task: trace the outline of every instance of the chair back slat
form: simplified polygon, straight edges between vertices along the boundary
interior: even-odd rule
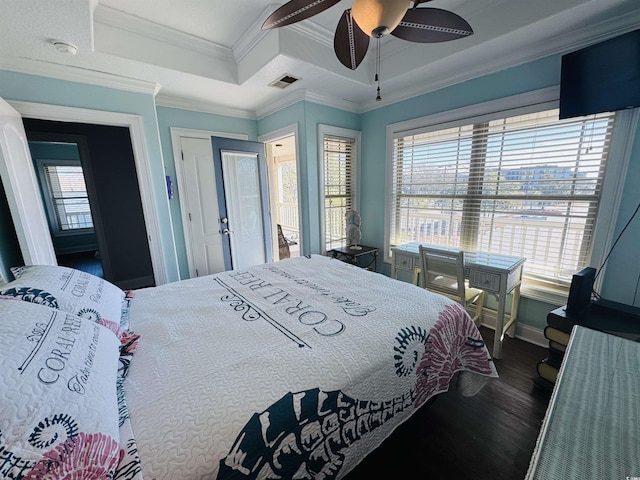
[[[431,290],[453,296],[459,299],[460,303],[465,304],[464,258],[464,251],[451,251],[432,248],[420,245],[421,279],[422,287]]]

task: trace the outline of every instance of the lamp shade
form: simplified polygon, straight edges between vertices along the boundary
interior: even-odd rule
[[[362,31],[368,35],[374,37],[379,37],[390,33],[400,22],[410,5],[410,0],[354,0],[353,5],[351,10],[353,18]]]

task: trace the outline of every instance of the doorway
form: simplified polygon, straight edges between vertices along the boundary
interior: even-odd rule
[[[65,253],[79,254],[88,252],[87,258],[70,258],[83,261],[83,268],[96,267],[99,260],[103,278],[123,289],[143,288],[155,285],[155,281],[130,132],[127,127],[23,118],[23,122],[29,147],[40,147],[30,154],[38,160],[34,166],[41,188],[40,196],[44,205],[56,257],[59,264],[69,263]],[[67,166],[76,166],[85,182],[84,202],[91,210],[91,228],[87,228],[86,220],[78,231],[87,235],[71,235],[79,232],[57,226],[55,199],[47,198],[48,179],[44,173],[37,174],[47,166],[55,164],[53,157],[67,157]],[[68,237],[75,237],[76,246],[64,241]]]
[[[269,183],[271,195],[270,201],[272,222],[276,228],[274,239],[274,259],[280,259],[300,256],[301,250],[300,219],[296,138],[296,134],[292,133],[266,142],[267,160],[269,167]],[[282,235],[276,229],[279,225]]]
[[[226,270],[244,268],[272,261],[272,245],[267,167],[265,155],[265,147],[264,143],[218,137],[211,137],[219,211],[219,230],[221,236]]]
[[[46,140],[30,140],[28,143],[40,190],[58,265],[74,268],[102,278],[104,273],[94,226],[94,222],[81,157],[87,155],[86,146],[82,138],[75,141],[68,136],[64,141],[61,136],[56,136],[56,141]],[[85,165],[89,160],[85,158]]]
[[[241,268],[271,260],[272,254],[268,210],[266,163],[263,144],[246,140],[246,135],[209,132],[172,128],[171,132],[174,153],[178,191],[190,278],[207,275],[235,268]]]
[[[23,118],[34,118],[63,122],[79,122],[100,126],[122,126],[128,131],[128,144],[133,152],[134,171],[137,176],[136,186],[140,193],[138,200],[142,204],[143,219],[147,232],[148,248],[151,256],[153,280],[159,285],[178,278],[177,260],[167,255],[166,249],[171,243],[161,229],[161,211],[154,200],[153,189],[152,167],[145,140],[143,118],[139,115],[84,109],[72,107],[16,101],[7,102],[0,98],[0,171],[9,210],[18,243],[16,247],[24,264],[57,265],[56,259],[28,147]],[[4,250],[0,263],[0,271],[5,278],[13,278],[6,265],[18,264],[12,257],[7,262]]]

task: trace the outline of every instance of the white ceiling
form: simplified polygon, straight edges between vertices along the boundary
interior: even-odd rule
[[[293,25],[272,31],[261,31],[262,22],[284,1],[254,0],[0,0],[0,68],[137,91],[157,93],[157,104],[252,118],[259,118],[303,98],[359,113],[552,54],[570,51],[640,27],[640,0],[433,0],[427,6],[449,10],[465,18],[474,30],[474,35],[450,42],[435,44],[415,44],[390,36],[381,41],[381,83],[383,102],[375,102],[374,61],[374,40],[366,58],[357,70],[351,71],[339,63],[333,52],[333,32],[344,9],[351,7],[352,0],[343,0],[323,13]],[[267,85],[285,73],[302,79],[284,90]],[[60,54],[53,46],[54,39],[69,42],[79,47],[76,55]]]

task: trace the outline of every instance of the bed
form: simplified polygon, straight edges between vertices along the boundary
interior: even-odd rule
[[[125,293],[103,280],[62,267],[25,267],[15,281],[0,288],[0,348],[0,365],[3,371],[18,371],[26,358],[32,358],[31,379],[21,371],[7,380],[20,387],[0,400],[21,405],[27,396],[38,396],[37,409],[16,407],[11,415],[0,414],[0,474],[13,478],[36,478],[30,472],[48,472],[51,476],[69,464],[81,436],[101,439],[97,454],[80,456],[100,465],[104,476],[82,478],[163,479],[342,478],[429,399],[454,385],[464,395],[475,395],[497,372],[476,326],[458,303],[419,288],[324,256],[310,255]],[[45,393],[37,372],[72,377],[75,349],[87,344],[78,361],[87,372],[98,369],[97,351],[100,355],[100,372],[91,375],[83,385],[86,395],[75,394],[67,377],[57,383],[65,389],[65,397]],[[66,337],[66,350],[57,347],[65,324],[75,326],[73,346]],[[64,287],[46,284],[42,271],[65,278]],[[69,292],[80,282],[87,297],[81,303]],[[37,315],[24,326],[27,305]],[[56,349],[63,363],[47,361]],[[51,420],[63,412],[68,423]],[[28,342],[25,337],[35,328],[38,334]],[[33,442],[34,432],[47,441]],[[104,305],[90,304],[95,295]],[[33,343],[42,343],[34,354]],[[87,358],[94,359],[87,370]]]

